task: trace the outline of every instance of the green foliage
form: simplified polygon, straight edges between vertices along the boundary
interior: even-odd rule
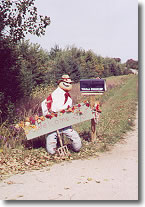
[[[51,62],[51,74],[50,72],[51,81],[54,83],[59,79],[62,74],[66,73],[70,75],[72,79],[76,82],[83,78],[95,78],[99,76],[100,77],[106,77],[114,75],[114,76],[121,75],[124,73],[125,69],[125,65],[121,63],[119,58],[115,59],[116,58],[104,58],[100,56],[98,56],[94,53],[91,50],[87,51],[73,47],[69,47],[63,50],[59,48],[60,47],[56,45],[55,47],[50,50],[49,56],[52,61]]]
[[[69,74],[74,82],[79,82],[80,79],[85,78],[95,78],[99,76],[101,77],[116,76],[124,74],[128,74],[125,64],[122,64],[118,61],[112,58],[104,58],[95,54],[91,50],[87,51],[73,47],[69,47],[65,49],[60,49],[57,45],[48,52],[44,50],[37,44],[32,44],[28,41],[21,41],[18,45],[11,44],[6,40],[2,40],[0,46],[0,60],[1,68],[0,73],[2,81],[1,80],[0,95],[0,104],[3,118],[12,117],[12,112],[15,107],[20,102],[23,97],[29,97],[31,93],[35,88],[40,86],[44,87],[50,85],[57,86],[57,80],[64,74]],[[13,103],[15,105],[12,107]]]
[[[21,97],[20,90],[20,81],[18,77],[19,77],[19,71],[16,64],[17,58],[17,52],[14,46],[10,45],[9,42],[0,40],[0,79],[1,77],[0,84],[0,95],[1,93],[0,104],[2,113],[2,117],[5,118],[9,115],[9,111],[11,113],[13,103],[17,101],[17,99]],[[10,109],[11,107],[11,111]]]
[[[48,53],[41,49],[39,45],[35,44],[33,45],[28,42],[29,41],[24,42],[24,41],[18,45],[15,46],[11,45],[6,41],[5,40],[5,44],[1,44],[0,51],[0,58],[1,56],[0,62],[1,66],[0,71],[1,82],[0,83],[0,103],[2,114],[2,116],[4,120],[8,117],[10,118],[10,113],[12,118],[12,111],[14,110],[14,106],[12,107],[13,103],[15,106],[22,98],[27,97],[29,96],[33,88],[40,85],[45,85],[49,83],[48,73],[49,67],[49,61]]]
[[[19,59],[17,63],[19,65],[20,71],[21,89],[24,95],[24,96],[28,96],[31,92],[33,88],[39,85],[44,84],[42,85],[48,84],[49,81],[47,76],[47,72],[49,69],[49,61],[48,63],[49,58],[47,52],[46,52],[40,48],[40,46],[36,44],[33,45],[28,42],[30,41],[25,41],[27,42],[23,42],[18,46],[19,54]]]
[[[126,66],[128,69],[132,68],[130,69],[134,69],[138,70],[138,61],[136,61],[132,59],[128,59],[126,62]]]
[[[97,66],[98,62],[96,55],[91,51],[87,51],[82,57],[81,62],[81,69],[82,67],[81,74],[82,78],[93,78],[98,76],[99,74],[97,70]]]
[[[103,73],[104,77],[113,76],[115,76],[122,75],[124,70],[125,70],[125,66],[119,62],[118,62],[113,58],[104,58],[103,62],[104,64],[104,69]]]
[[[76,82],[80,80],[80,68],[79,63],[77,58],[75,58],[75,52],[74,54],[72,50],[69,51],[68,48],[66,51],[58,52],[56,57],[52,65],[52,81],[56,82],[63,74],[69,74],[74,81],[76,81]]]
[[[11,0],[2,0],[0,3],[0,36],[4,39],[8,39],[12,41],[12,42],[16,42],[24,38],[27,33],[30,33],[38,36],[46,34],[45,33],[45,29],[50,23],[50,17],[39,15],[38,16],[37,9],[34,5],[35,0],[17,0],[19,1]]]
[[[48,55],[37,45],[32,46],[27,42],[20,42],[20,40],[24,39],[25,35],[29,33],[39,36],[45,34],[45,29],[50,23],[50,18],[46,16],[38,15],[37,9],[34,5],[35,0],[20,0],[16,1],[12,0],[2,0],[0,3],[0,79],[0,106],[1,116],[3,121],[8,118],[11,120],[14,114],[13,114],[16,103],[20,101],[24,97],[29,96],[33,87],[42,83],[49,83],[46,80],[47,63]]]

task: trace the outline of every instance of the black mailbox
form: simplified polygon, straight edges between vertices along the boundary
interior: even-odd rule
[[[80,82],[80,91],[86,93],[104,93],[106,90],[106,80],[104,79],[81,79]]]

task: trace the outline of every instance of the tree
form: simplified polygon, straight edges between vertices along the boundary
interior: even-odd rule
[[[117,62],[121,62],[121,59],[119,58],[112,58]]]
[[[59,47],[59,45],[55,45],[53,49],[52,47],[49,53],[49,57],[52,61],[53,60],[57,57],[58,53],[62,51]]]
[[[90,50],[86,52],[81,59],[81,77],[84,78],[93,78],[99,76],[99,63],[96,55]]]
[[[41,84],[43,80],[44,74],[40,76],[44,70],[46,70],[44,63],[40,67],[39,60],[35,61],[38,58],[33,58],[31,55],[31,61],[25,53],[24,57],[23,59],[23,54],[18,47],[20,43],[24,38],[27,33],[30,33],[35,35],[40,36],[45,34],[46,27],[50,24],[50,17],[39,15],[38,16],[37,9],[34,5],[35,0],[1,0],[0,3],[0,110],[2,113],[2,118],[3,120],[7,119],[12,112],[16,103],[23,97],[29,95],[34,84],[35,83]],[[38,72],[34,71],[38,65],[37,71]],[[25,60],[25,56],[26,55],[27,59]]]
[[[38,16],[37,9],[34,5],[35,0],[2,0],[0,3],[0,38],[7,39],[11,40],[12,42],[16,42],[24,38],[27,33],[30,33],[38,36],[43,35],[45,34],[45,30],[46,28],[50,23],[50,17],[39,15]]]
[[[0,106],[2,113],[2,118],[7,118],[8,112],[10,108],[12,108],[14,102],[21,98],[19,97],[21,96],[20,89],[19,71],[16,65],[17,59],[17,55],[18,55],[15,45],[13,48],[11,45],[10,47],[8,42],[3,40],[2,42],[0,39],[0,92],[1,96],[0,101]]]
[[[138,70],[138,61],[136,61],[132,59],[128,59],[126,62],[126,66],[129,70],[130,68]]]

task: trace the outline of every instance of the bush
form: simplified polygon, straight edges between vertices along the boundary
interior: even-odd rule
[[[25,135],[23,129],[21,128],[17,128],[13,125],[9,125],[9,124],[5,122],[6,123],[3,123],[0,127],[0,144],[5,151],[8,149],[16,148],[21,146],[23,143],[25,139]]]

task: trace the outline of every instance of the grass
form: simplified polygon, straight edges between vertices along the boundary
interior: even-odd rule
[[[124,76],[111,77],[107,78],[107,86],[108,90],[101,96],[95,98],[100,101],[102,111],[99,122],[97,125],[97,139],[95,143],[90,142],[90,121],[85,121],[72,127],[79,133],[82,140],[83,146],[80,152],[76,153],[70,150],[71,152],[71,157],[67,159],[69,161],[75,159],[79,159],[90,158],[98,155],[98,152],[108,150],[109,147],[117,142],[122,139],[124,135],[128,130],[132,129],[133,121],[135,117],[137,101],[138,101],[138,93],[137,88],[138,76],[134,75],[128,75]],[[24,132],[14,132],[10,126],[6,128],[1,128],[3,132],[1,135],[1,141],[3,136],[7,140],[6,142],[0,141],[2,146],[0,151],[0,160],[1,180],[12,174],[23,173],[26,171],[31,170],[42,169],[44,166],[49,168],[52,164],[63,161],[48,154],[43,146],[45,146],[45,139],[37,139],[28,143],[24,138]],[[71,93],[75,103],[79,103],[85,99],[89,99],[89,97],[80,96],[79,88],[79,84],[75,84],[74,89]],[[6,146],[7,143],[13,143],[13,139],[15,143],[15,145]],[[39,93],[41,96],[42,92],[37,90],[37,94]],[[66,143],[69,147],[69,142],[65,140]],[[19,145],[15,140],[19,140]],[[14,138],[18,137],[19,135],[19,139],[15,139]],[[20,142],[21,138],[24,142]],[[1,149],[5,146],[5,150]],[[43,98],[40,96],[40,101]],[[32,95],[36,94],[34,91]],[[42,89],[46,91],[48,89]],[[21,144],[25,142],[25,145]],[[33,95],[31,98],[33,99]]]
[[[104,139],[104,143],[114,144],[115,143],[121,138],[122,138],[123,134],[124,133],[132,127],[134,118],[135,117],[137,101],[137,87],[136,89],[137,83],[137,78],[136,76],[132,76],[132,77],[128,79],[126,83],[113,89],[110,96],[108,96],[108,100],[103,104],[102,116],[99,124],[97,134],[98,132],[98,136],[102,136]]]
[[[116,86],[112,87],[104,95],[99,98],[99,100],[101,104],[102,114],[101,112],[100,120],[97,126],[97,141],[101,143],[104,145],[106,150],[107,146],[108,145],[113,144],[117,142],[123,135],[124,133],[132,127],[136,109],[137,99],[138,99],[137,94],[137,76],[129,75],[131,76],[120,77],[122,76],[109,78],[108,77],[107,81],[113,82],[116,77],[117,81]],[[80,124],[76,126],[75,125],[75,129],[79,131],[82,135],[83,136],[84,134],[90,136],[90,123],[88,120],[86,123]],[[89,137],[86,138],[89,140]],[[119,79],[119,83],[118,85],[118,81]]]

